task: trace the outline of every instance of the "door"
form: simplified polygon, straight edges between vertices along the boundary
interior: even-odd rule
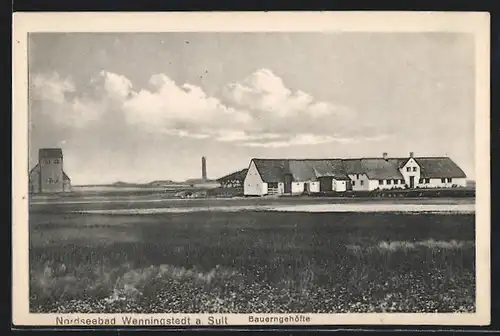
[[[319,179],[320,187],[320,191],[323,192],[332,191],[332,178],[326,177],[320,177]]]
[[[410,176],[409,178],[410,186],[408,187],[413,188],[414,188],[414,181],[415,177],[414,176]]]
[[[348,191],[352,191],[353,187],[352,186],[352,181],[348,180],[350,181],[346,181],[346,190]]]
[[[291,174],[287,174],[285,175],[284,188],[284,193],[286,194],[290,194],[291,192],[292,176]]]

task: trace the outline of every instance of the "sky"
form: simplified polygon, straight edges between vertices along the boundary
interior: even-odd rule
[[[217,178],[248,166],[251,158],[322,158],[379,157],[386,151],[390,157],[407,157],[411,151],[417,156],[449,156],[462,167],[470,179],[475,179],[474,147],[475,69],[473,35],[453,33],[206,33],[171,33],[31,33],[29,38],[29,164],[32,168],[37,162],[38,148],[58,147],[63,149],[65,170],[74,185],[162,180],[182,180],[201,177],[201,156],[207,157],[208,178]]]

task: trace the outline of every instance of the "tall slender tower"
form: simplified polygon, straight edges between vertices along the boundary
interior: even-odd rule
[[[204,157],[202,157],[202,180],[205,181],[207,180],[207,175],[206,162],[206,158]]]

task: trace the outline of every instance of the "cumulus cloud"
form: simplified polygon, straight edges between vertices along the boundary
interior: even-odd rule
[[[292,137],[284,138],[278,141],[258,142],[245,142],[242,146],[250,147],[273,148],[277,148],[293,146],[316,145],[327,143],[338,143],[345,144],[356,143],[364,141],[379,141],[384,139],[388,136],[385,135],[369,137],[340,137],[319,135],[309,134],[300,134]]]
[[[43,108],[37,110],[50,115],[55,122],[68,126],[85,127],[95,121],[102,121],[92,125],[100,125],[107,118],[110,127],[129,127],[136,131],[154,134],[196,139],[207,139],[244,146],[273,148],[297,145],[311,145],[334,142],[350,142],[361,137],[350,137],[356,115],[354,111],[331,102],[317,100],[311,95],[300,90],[293,91],[287,87],[281,78],[268,69],[260,69],[238,82],[229,83],[222,88],[220,97],[209,96],[201,87],[187,83],[177,83],[165,74],[156,74],[151,76],[147,87],[136,90],[129,79],[121,75],[105,71],[92,78],[85,87],[79,88],[68,78],[63,78],[57,74],[37,74],[32,78],[33,99],[39,101]],[[42,104],[51,104],[49,108]]]
[[[31,93],[33,94],[33,98],[36,99],[51,101],[58,103],[63,103],[65,100],[65,95],[75,91],[75,87],[73,82],[68,78],[61,78],[58,73],[54,73],[48,74],[37,74],[32,77],[30,81],[31,87],[32,88]]]
[[[131,124],[144,127],[153,132],[178,132],[184,136],[189,136],[193,134],[197,137],[204,135],[208,137],[214,135],[220,128],[230,123],[242,128],[249,119],[246,113],[227,106],[221,103],[219,99],[207,96],[205,92],[198,86],[187,84],[179,85],[167,76],[162,74],[152,76],[149,82],[151,86],[149,89],[143,89],[136,93],[124,103],[124,111],[127,121]]]
[[[261,69],[251,74],[240,82],[230,83],[223,88],[223,95],[229,104],[234,104],[240,108],[250,111],[252,118],[253,124],[249,125],[253,130],[266,130],[270,128],[281,133],[293,134],[313,131],[323,133],[331,132],[332,127],[347,126],[347,121],[353,119],[356,113],[345,107],[328,102],[315,100],[311,95],[300,90],[294,91],[286,87],[282,79],[268,69]]]
[[[85,101],[76,96],[76,90],[75,85],[70,78],[62,78],[56,73],[51,74],[36,74],[30,80],[30,103],[33,108],[39,115],[33,115],[34,120],[41,116],[49,119],[61,126],[70,127],[85,127],[89,122],[99,119],[99,110],[95,108],[95,101]]]

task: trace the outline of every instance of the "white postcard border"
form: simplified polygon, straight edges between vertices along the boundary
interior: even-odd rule
[[[490,15],[485,12],[269,12],[143,13],[18,13],[13,16],[13,86],[12,191],[12,235],[13,249],[12,253],[13,271],[12,278],[13,326],[57,326],[57,318],[85,319],[69,326],[102,325],[93,323],[93,319],[115,318],[118,323],[124,317],[143,318],[172,318],[190,318],[194,327],[209,324],[208,316],[227,317],[227,325],[458,325],[486,325],[490,323],[490,131],[489,123],[490,109]],[[409,32],[442,31],[472,33],[475,37],[476,75],[476,123],[475,127],[476,145],[476,287],[476,313],[444,314],[401,314],[397,313],[383,314],[372,313],[354,314],[37,314],[29,313],[28,198],[28,93],[28,32],[177,32],[338,32]],[[272,321],[268,323],[249,323],[249,316],[258,317],[295,317],[294,321],[287,323]],[[197,317],[202,324],[195,324]]]

